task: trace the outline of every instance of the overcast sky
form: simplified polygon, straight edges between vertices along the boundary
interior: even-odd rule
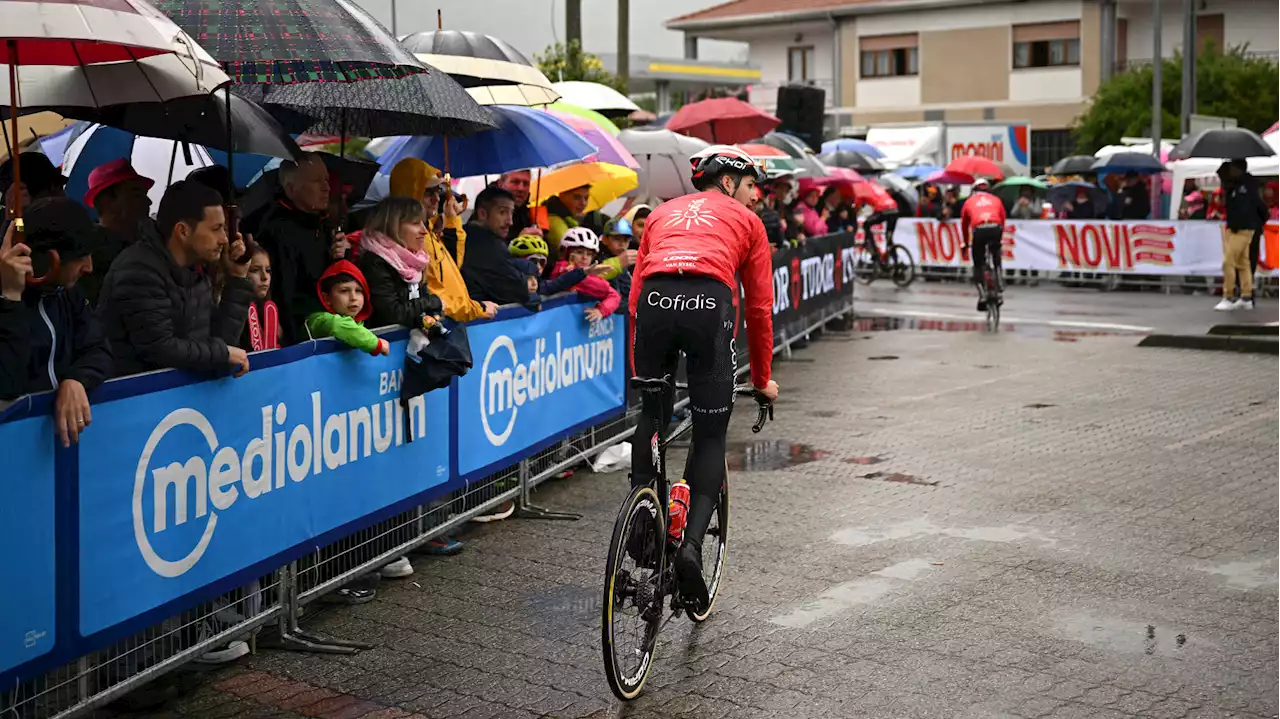
[[[402,35],[413,32],[436,29],[436,10],[443,11],[444,28],[482,32],[505,40],[530,57],[555,41],[564,39],[564,0],[397,0],[398,32]],[[645,54],[657,57],[678,58],[683,57],[683,34],[663,28],[665,20],[718,4],[724,0],[630,0],[631,23],[630,36],[632,54]],[[616,51],[616,2],[612,0],[582,0],[582,28],[584,49],[598,53],[611,53]],[[698,53],[702,59],[746,61],[746,44],[701,40]],[[355,0],[390,28],[391,0]]]

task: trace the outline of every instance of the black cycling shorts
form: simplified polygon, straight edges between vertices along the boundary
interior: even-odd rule
[[[975,227],[972,232],[971,255],[975,271],[974,276],[976,282],[980,279],[988,250],[992,253],[993,264],[998,274],[1002,267],[1002,252],[1003,226],[994,224]]]
[[[645,278],[636,310],[633,355],[635,375],[645,378],[659,378],[676,373],[682,352],[686,359],[686,370],[693,421],[693,447],[685,470],[692,493],[716,498],[724,479],[725,438],[732,406],[734,381],[734,311],[732,290],[717,280],[703,276],[662,274]],[[646,484],[656,471],[645,439],[633,443],[633,483]],[[655,419],[670,420],[670,398],[666,399],[662,418],[649,417],[647,408],[642,408],[639,427],[652,427]]]

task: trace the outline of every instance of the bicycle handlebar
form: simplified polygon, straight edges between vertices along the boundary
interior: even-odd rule
[[[752,427],[752,433],[759,433],[763,428],[766,422],[774,420],[774,405],[763,394],[750,385],[742,385],[734,388],[734,392],[735,396],[752,397],[758,404],[758,415],[756,420]]]

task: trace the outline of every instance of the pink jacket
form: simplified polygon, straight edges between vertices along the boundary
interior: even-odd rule
[[[820,214],[817,210],[802,201],[798,206],[801,215],[803,219],[803,231],[806,236],[813,237],[824,235],[829,233],[826,221],[821,218]]]
[[[585,296],[600,300],[597,308],[603,316],[611,316],[619,306],[621,298],[619,293],[606,281],[600,277],[588,275],[583,281],[574,286],[573,290]],[[568,261],[557,261],[552,273],[552,280],[570,270]]]

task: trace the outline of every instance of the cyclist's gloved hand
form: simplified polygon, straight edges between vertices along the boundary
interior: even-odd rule
[[[756,387],[755,389],[760,393],[771,403],[776,401],[779,393],[779,388],[776,382],[772,380],[770,380],[765,387]]]

